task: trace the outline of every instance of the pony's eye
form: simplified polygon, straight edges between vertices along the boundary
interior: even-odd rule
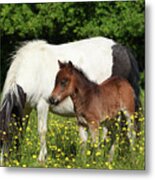
[[[68,81],[67,79],[63,79],[61,82],[61,86],[64,86],[62,87],[66,86],[66,85]]]

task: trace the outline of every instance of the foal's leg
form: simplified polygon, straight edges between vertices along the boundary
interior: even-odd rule
[[[116,129],[115,131],[111,129],[110,128],[111,132],[110,139],[111,137],[110,149],[108,155],[108,162],[112,162],[113,160],[114,155],[115,151],[116,141]],[[117,117],[120,118],[122,117]]]
[[[131,118],[129,113],[126,113],[127,124],[128,128],[127,135],[132,149],[132,147],[133,147],[136,135],[135,131],[133,130],[135,130],[134,126],[134,122],[131,121]]]
[[[114,161],[113,160],[115,149],[115,142],[114,142],[111,147],[109,152],[109,156],[108,161],[110,162]]]
[[[91,121],[88,125],[91,135],[93,142],[93,143],[97,143],[98,145],[99,141],[99,122],[97,121]]]
[[[116,144],[114,140],[112,140],[112,143],[109,151],[108,158],[108,162],[112,162],[113,160],[115,149],[115,144]],[[108,133],[108,128],[107,127],[103,127],[103,134],[102,139],[103,137],[104,142],[106,142],[106,140],[108,136],[107,137]]]
[[[38,118],[38,130],[40,138],[40,153],[38,159],[39,161],[44,162],[45,160],[46,155],[47,153],[46,140],[47,124],[47,117],[49,106],[45,101],[46,100],[41,99],[38,104],[37,106]]]
[[[77,117],[79,129],[79,132],[80,138],[82,142],[83,150],[84,150],[86,146],[86,142],[88,138],[88,134],[86,130],[85,131],[85,127],[81,124],[85,122],[84,118],[79,116],[80,117]]]
[[[102,136],[104,143],[106,139],[107,139],[108,129],[107,127],[103,127],[103,136]]]
[[[79,132],[80,138],[82,142],[82,153],[85,153],[86,145],[87,140],[88,136],[88,134],[84,127],[80,125],[79,126]]]
[[[87,138],[88,138],[88,134],[86,130],[84,129],[86,128],[80,125],[79,126],[79,134],[82,141],[82,143],[86,144]]]

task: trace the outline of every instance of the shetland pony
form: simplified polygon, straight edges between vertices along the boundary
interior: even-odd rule
[[[99,127],[100,123],[104,121],[109,117],[109,119],[113,119],[117,116],[119,111],[126,111],[125,115],[128,123],[129,132],[127,133],[129,139],[132,138],[132,144],[134,141],[134,134],[132,133],[133,129],[130,120],[131,115],[133,115],[135,111],[135,102],[134,97],[135,97],[133,88],[131,86],[128,81],[120,77],[115,76],[110,78],[99,84],[93,82],[89,80],[83,72],[83,71],[77,68],[73,65],[71,61],[68,63],[63,63],[58,61],[60,69],[56,77],[54,90],[52,92],[49,101],[52,104],[57,105],[67,97],[70,96],[74,104],[74,108],[78,123],[79,127],[80,134],[82,141],[86,142],[87,138],[86,135],[84,138],[84,126],[88,127],[94,142],[98,142],[99,134]]]
[[[116,43],[113,40],[102,37],[97,37],[93,38],[87,39],[69,43],[57,45],[52,45],[40,40],[30,41],[25,43],[17,50],[12,58],[12,62],[7,74],[2,94],[0,109],[0,161],[2,166],[4,160],[3,155],[8,152],[9,147],[11,144],[11,135],[15,130],[9,128],[9,123],[13,121],[18,122],[18,124],[22,124],[22,116],[30,114],[32,108],[36,108],[38,116],[38,129],[40,140],[40,146],[39,161],[44,161],[47,153],[46,143],[47,121],[47,115],[49,110],[52,112],[62,115],[69,116],[74,116],[75,112],[74,111],[73,104],[70,98],[66,98],[63,102],[56,106],[49,106],[47,100],[54,86],[55,76],[59,69],[57,62],[58,59],[64,60],[71,59],[74,64],[83,69],[90,79],[99,83],[112,76],[118,75],[128,79],[134,89],[136,96],[136,104],[138,101],[139,91],[139,87],[138,83],[139,79],[139,74],[136,61],[132,53],[126,47]],[[11,117],[14,113],[18,118]]]

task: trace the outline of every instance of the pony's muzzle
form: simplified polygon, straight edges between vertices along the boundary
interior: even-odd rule
[[[50,96],[48,100],[49,104],[53,105],[57,105],[59,102],[60,101],[56,98],[52,96]]]

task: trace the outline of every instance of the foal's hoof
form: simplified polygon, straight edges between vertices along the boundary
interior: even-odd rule
[[[42,166],[44,166],[46,161],[45,162],[45,158],[44,161],[42,158],[42,160],[38,158],[38,163]]]
[[[44,156],[39,156],[38,158],[38,162],[41,164],[45,164],[46,159],[46,155]]]

